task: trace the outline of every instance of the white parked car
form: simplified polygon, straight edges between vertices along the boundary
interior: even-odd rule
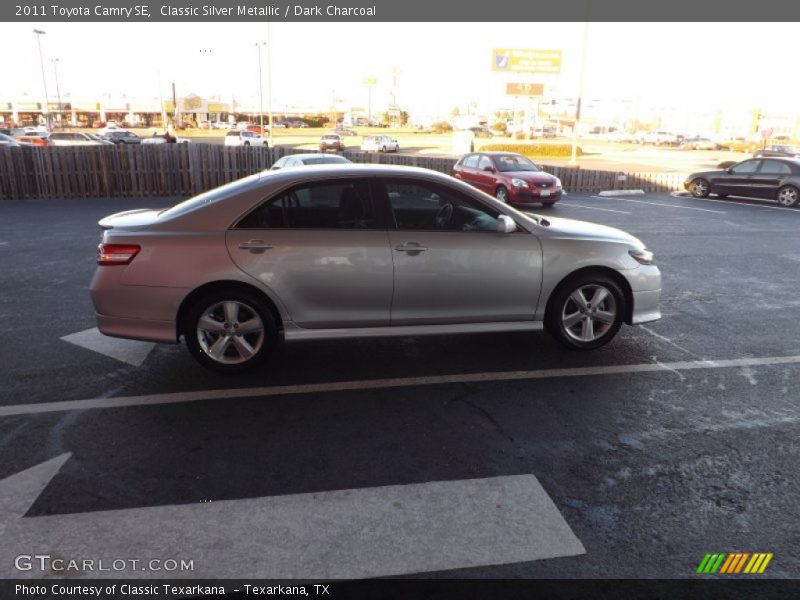
[[[237,130],[231,130],[226,134],[224,144],[226,146],[261,146],[268,147],[268,140],[253,132]]]
[[[143,144],[161,144],[168,143],[166,137],[162,134],[154,133],[151,137],[143,138],[141,142]],[[175,143],[189,143],[190,141],[188,138],[175,137]]]
[[[385,135],[374,135],[372,136],[365,137],[361,145],[361,150],[368,152],[399,152],[399,144],[397,140]]]
[[[657,131],[653,132],[648,132],[643,134],[640,139],[640,143],[659,145],[677,145],[679,140],[677,135],[666,131]]]
[[[48,139],[52,146],[84,146],[88,145],[92,146],[105,145],[112,143],[93,138],[90,134],[79,132],[54,132],[49,135]]]
[[[313,165],[328,164],[352,164],[349,160],[340,155],[334,155],[322,153],[303,153],[301,154],[288,155],[279,159],[271,166],[270,170],[278,170],[293,167],[297,167]]]
[[[212,122],[211,127],[213,129],[227,129],[231,126],[228,122],[222,121],[217,121],[213,123]]]

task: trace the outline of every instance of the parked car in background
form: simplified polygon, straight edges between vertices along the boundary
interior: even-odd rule
[[[41,146],[43,147],[52,145],[49,140],[47,132],[39,132],[35,133],[29,133],[22,135],[14,136],[14,139],[19,143],[25,145]]]
[[[493,134],[491,130],[484,126],[477,126],[468,128],[474,135],[475,138],[492,138]]]
[[[695,136],[684,139],[680,146],[684,149],[691,150],[713,150],[717,149],[717,143],[709,138],[699,136]]]
[[[99,330],[106,335],[175,344],[184,336],[190,353],[205,367],[232,374],[258,365],[283,342],[362,337],[546,330],[565,346],[577,350],[592,350],[612,340],[624,323],[637,324],[660,319],[661,276],[651,253],[639,239],[619,229],[562,218],[545,219],[519,212],[465,184],[432,170],[382,165],[333,165],[258,173],[191,198],[168,209],[126,211],[101,219],[102,238],[96,254],[97,269],[89,287]]]
[[[231,125],[227,122],[223,121],[216,121],[212,123],[212,128],[217,130],[224,129],[229,129]]]
[[[525,208],[537,205],[544,207],[550,207],[561,198],[563,192],[561,182],[558,178],[542,171],[528,158],[519,154],[504,152],[478,152],[465,155],[453,167],[452,176],[473,186],[505,203],[521,208]]]
[[[250,131],[244,130],[231,130],[225,135],[224,146],[268,146],[268,140]]]
[[[164,133],[154,132],[151,137],[141,139],[141,144],[161,144],[170,143],[170,141]],[[174,141],[174,143],[190,143],[190,139],[174,136],[170,136]]]
[[[114,144],[141,144],[142,138],[132,132],[120,130],[122,131],[110,131],[102,137]]]
[[[49,140],[52,146],[95,146],[104,145],[106,142],[93,138],[89,134],[81,132],[54,132],[49,135]]]
[[[0,147],[20,147],[20,143],[12,138],[11,136],[1,133],[0,134]]]
[[[351,161],[339,155],[324,154],[318,153],[305,153],[285,156],[279,159],[271,166],[270,170],[278,170],[286,168],[326,164],[351,164]]]
[[[269,136],[269,128],[267,127],[262,128],[259,124],[249,124],[245,127],[245,131],[248,131],[260,136]]]
[[[643,133],[639,139],[640,143],[647,144],[653,144],[658,146],[663,145],[677,145],[679,142],[679,136],[673,133],[662,131],[657,131],[653,132],[649,132]]]
[[[541,126],[537,127],[533,127],[531,128],[529,137],[532,139],[539,138],[555,138],[557,134],[556,128],[551,126]]]
[[[97,142],[102,145],[112,146],[115,144],[104,136],[101,136],[97,134],[88,133],[87,135],[93,140]]]
[[[717,145],[721,149],[739,152],[745,152],[752,153],[757,149],[758,143],[754,140],[743,137],[732,137],[718,142]]]
[[[357,132],[351,129],[343,128],[337,128],[330,133],[344,137],[345,136],[356,136]]]
[[[784,207],[795,207],[800,200],[800,161],[787,158],[773,157],[748,159],[725,169],[693,173],[684,182],[684,188],[697,198],[705,198],[710,194],[714,194],[723,199],[729,195],[776,200]]]
[[[122,131],[125,129],[113,121],[108,121],[105,125],[99,129],[99,134],[104,135],[110,132],[115,131]]]
[[[780,144],[771,144],[755,151],[753,155],[755,157],[777,157],[800,158],[800,149],[793,147],[795,146]]]
[[[386,135],[375,135],[365,137],[361,145],[361,150],[369,152],[399,152],[399,144],[396,139],[394,139]]]
[[[633,143],[637,142],[637,137],[634,133],[623,130],[617,130],[605,133],[602,137],[608,142],[623,143]]]
[[[326,134],[321,137],[319,143],[319,150],[323,152],[330,150],[339,151],[345,151],[345,143],[341,136],[337,134]]]

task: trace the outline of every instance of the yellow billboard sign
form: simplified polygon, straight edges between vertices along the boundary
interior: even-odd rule
[[[562,51],[553,49],[492,49],[492,70],[496,72],[525,73],[552,74],[559,74],[561,70]]]

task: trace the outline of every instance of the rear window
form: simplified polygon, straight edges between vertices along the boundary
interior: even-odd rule
[[[235,194],[239,188],[245,189],[250,183],[259,179],[261,175],[257,173],[213,189],[188,199],[177,204],[160,212],[159,216],[169,218],[185,214],[206,205],[222,200]]]
[[[340,164],[349,163],[349,161],[343,157],[335,156],[331,156],[329,157],[321,157],[307,158],[301,159],[304,165],[332,164]]]

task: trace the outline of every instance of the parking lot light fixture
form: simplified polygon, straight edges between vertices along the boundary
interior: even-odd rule
[[[41,36],[46,34],[45,30],[33,29],[33,32],[36,36],[39,54],[41,71],[43,80],[44,96],[43,113],[47,122],[48,130],[50,127],[50,116],[48,102],[48,95],[44,63],[41,42]]]

